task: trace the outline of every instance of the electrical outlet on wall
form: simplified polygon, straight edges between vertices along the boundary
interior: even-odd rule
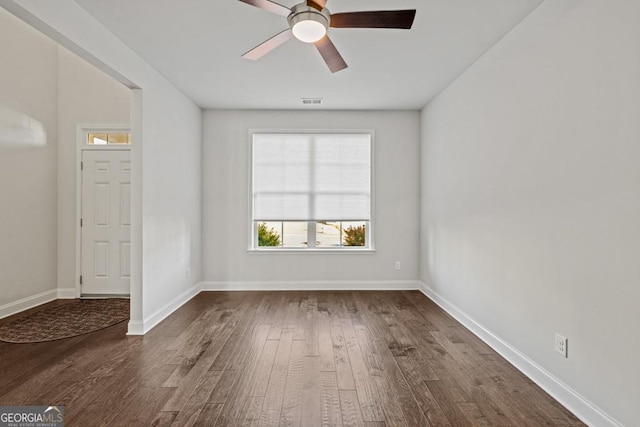
[[[556,333],[555,338],[555,351],[559,354],[566,358],[568,357],[567,346],[568,348],[568,339],[560,334]]]
[[[400,261],[396,261],[395,264],[395,270],[400,270],[401,268],[401,263]]]

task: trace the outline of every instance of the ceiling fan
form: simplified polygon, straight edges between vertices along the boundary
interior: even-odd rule
[[[278,15],[287,17],[289,28],[283,31],[242,55],[246,59],[256,60],[278,47],[293,37],[307,43],[314,43],[317,49],[332,73],[345,69],[348,66],[326,33],[329,28],[372,28],[411,29],[417,10],[370,11],[366,11],[331,14],[325,6],[327,0],[311,0],[295,5],[291,9],[269,0],[240,0],[240,1]]]

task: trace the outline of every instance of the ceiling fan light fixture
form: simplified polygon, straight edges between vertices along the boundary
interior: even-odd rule
[[[320,40],[326,35],[330,22],[330,12],[325,8],[319,11],[303,3],[293,7],[292,11],[288,18],[288,22],[294,37],[303,42],[308,43],[314,43]]]
[[[292,31],[294,36],[299,40],[306,43],[314,43],[321,39],[326,35],[327,29],[322,23],[312,19],[307,19],[305,20],[301,20],[292,26]]]

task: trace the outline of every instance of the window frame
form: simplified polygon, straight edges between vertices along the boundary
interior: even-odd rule
[[[248,232],[248,252],[261,254],[270,253],[338,253],[343,254],[347,253],[360,254],[375,253],[375,144],[375,131],[371,129],[296,129],[277,130],[271,129],[250,129],[248,137]],[[370,215],[367,227],[367,246],[363,247],[348,246],[332,247],[258,247],[258,240],[257,223],[254,219],[253,192],[253,168],[254,138],[255,134],[298,134],[321,135],[346,134],[367,134],[370,138]],[[317,221],[306,221],[309,227],[315,229]]]

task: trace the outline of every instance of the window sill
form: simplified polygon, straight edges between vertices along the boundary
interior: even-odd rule
[[[376,253],[376,250],[371,248],[367,249],[292,249],[257,249],[251,248],[246,251],[250,254],[316,254],[329,254],[336,255],[334,254],[366,255],[371,255]]]

